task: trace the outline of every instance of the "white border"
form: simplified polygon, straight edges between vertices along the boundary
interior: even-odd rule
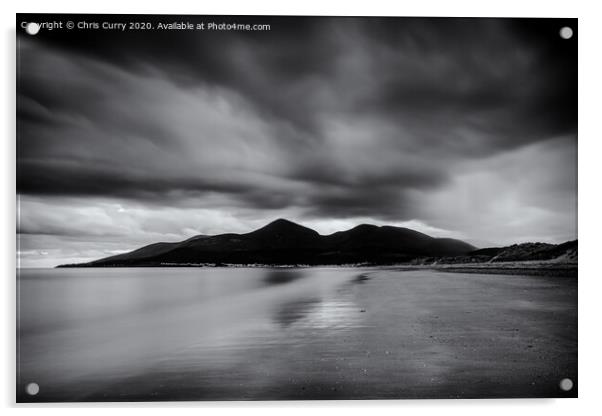
[[[386,1],[374,0],[354,4],[349,1],[304,0],[293,4],[283,1],[180,1],[176,0],[144,1],[105,0],[98,2],[29,0],[18,2],[2,2],[2,75],[1,123],[5,132],[2,151],[2,216],[1,263],[4,267],[2,278],[2,343],[3,373],[0,379],[0,402],[11,411],[21,406],[26,413],[40,410],[49,415],[61,415],[65,412],[80,413],[83,406],[86,412],[98,414],[108,411],[147,414],[163,414],[166,406],[172,411],[214,412],[230,414],[239,410],[251,415],[278,414],[294,414],[343,412],[347,415],[363,415],[372,410],[385,413],[414,412],[437,415],[482,415],[484,411],[490,416],[527,412],[531,414],[560,415],[594,413],[602,408],[597,400],[602,373],[599,359],[601,342],[599,317],[602,292],[602,270],[596,267],[600,249],[601,229],[600,225],[602,177],[599,167],[602,153],[600,125],[602,121],[600,99],[602,95],[600,77],[602,73],[601,46],[602,15],[595,1],[544,1],[508,0],[495,2],[459,0]],[[15,380],[15,169],[15,12],[221,14],[382,15],[417,16],[557,17],[579,17],[579,233],[580,247],[579,318],[579,399],[547,400],[459,400],[312,402],[230,402],[212,403],[194,402],[139,404],[97,404],[14,406]]]

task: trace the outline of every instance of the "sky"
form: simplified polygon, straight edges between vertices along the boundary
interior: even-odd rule
[[[18,249],[20,267],[46,267],[97,259],[160,241],[180,241],[194,235],[252,231],[277,218],[286,218],[326,234],[366,223],[405,226],[434,236],[459,238],[481,247],[536,241],[558,243],[577,238],[577,24],[575,19],[320,18],[295,17],[144,16],[137,19],[152,22],[229,22],[271,25],[267,31],[149,31],[43,30],[33,37],[20,30],[17,36],[17,137]],[[125,16],[69,16],[72,21],[129,21]],[[18,21],[48,21],[61,16],[18,15]],[[574,38],[562,39],[558,33],[563,26],[572,26]]]

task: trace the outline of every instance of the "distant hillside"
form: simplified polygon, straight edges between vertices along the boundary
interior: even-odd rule
[[[413,260],[412,264],[450,264],[483,263],[520,262],[533,261],[544,261],[570,263],[577,263],[578,259],[578,241],[574,240],[560,244],[538,243],[528,243],[516,244],[505,247],[485,248],[472,251],[465,255],[453,256],[417,258]]]
[[[295,264],[322,265],[355,264],[359,263],[378,264],[390,264],[407,262],[420,257],[462,256],[474,251],[476,247],[459,240],[444,238],[435,238],[419,232],[405,228],[389,226],[361,225],[349,230],[323,236],[313,230],[287,220],[279,219],[255,231],[244,234],[224,234],[212,236],[201,235],[178,243],[155,243],[130,252],[82,264],[58,266],[63,267],[135,267],[142,266],[252,264],[281,265]]]

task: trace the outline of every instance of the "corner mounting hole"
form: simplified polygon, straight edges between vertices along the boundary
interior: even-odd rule
[[[26,387],[26,391],[28,395],[34,396],[38,394],[40,389],[38,384],[31,382],[33,383],[29,383]]]
[[[26,32],[30,35],[36,35],[39,31],[41,27],[40,26],[38,23],[31,22],[26,25]]]
[[[559,385],[561,389],[561,390],[565,391],[569,392],[568,391],[572,390],[573,386],[573,384],[572,380],[568,378],[565,378],[560,381]]]
[[[560,29],[559,33],[562,39],[568,39],[572,38],[573,34],[573,31],[571,27],[565,26]]]

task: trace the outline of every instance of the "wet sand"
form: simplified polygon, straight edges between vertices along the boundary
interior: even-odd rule
[[[163,273],[186,273],[181,286],[199,285],[197,293],[215,293],[203,299],[188,296],[190,286],[177,295],[186,297],[185,307],[168,304],[174,293],[153,297],[153,308],[137,310],[137,320],[118,314],[109,318],[96,316],[52,330],[31,324],[23,326],[30,331],[21,336],[21,369],[18,399],[25,401],[248,400],[540,397],[577,397],[577,279],[539,276],[452,273],[430,270],[403,271],[387,269],[234,270],[222,277],[219,270],[164,269]],[[32,379],[42,380],[39,396],[25,396],[23,387]],[[569,393],[559,389],[559,381],[570,377],[576,385]],[[217,289],[226,278],[231,283],[224,292]],[[145,348],[140,342],[155,342],[162,345]],[[147,283],[140,283],[149,293],[157,289]],[[60,364],[48,365],[51,358]],[[105,351],[111,344],[111,355]]]

